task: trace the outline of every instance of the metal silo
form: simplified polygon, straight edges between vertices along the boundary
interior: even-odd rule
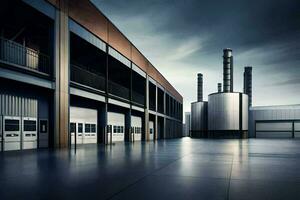
[[[244,76],[244,93],[248,95],[249,99],[249,107],[252,106],[252,68],[251,66],[247,66],[245,67]]]
[[[205,101],[203,101],[203,75],[200,73],[198,73],[197,78],[198,76],[197,100],[199,101],[191,103],[191,137],[206,137],[207,133],[207,121],[208,121],[207,117],[207,113],[208,103]]]

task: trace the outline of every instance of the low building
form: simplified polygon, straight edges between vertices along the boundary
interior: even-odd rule
[[[252,138],[300,138],[300,105],[284,105],[280,106],[260,106],[250,107],[249,114],[249,137]]]

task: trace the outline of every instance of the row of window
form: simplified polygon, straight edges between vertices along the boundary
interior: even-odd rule
[[[142,128],[140,127],[130,127],[132,128],[131,131],[133,133],[137,134],[141,134],[142,132]]]
[[[5,124],[4,131],[20,131],[20,122],[19,120],[11,119],[5,119]],[[24,120],[23,123],[24,123],[23,126],[23,131],[36,131],[37,129],[37,122],[34,120]]]
[[[86,124],[80,123],[78,123],[78,133],[83,133],[83,125],[84,127],[85,133],[96,133],[96,124],[84,123]],[[71,123],[70,128],[70,132],[72,132],[70,133],[75,132],[75,129],[76,127],[75,123]]]

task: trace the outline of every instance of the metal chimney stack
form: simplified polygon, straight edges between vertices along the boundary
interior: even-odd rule
[[[244,76],[244,93],[248,95],[248,99],[249,107],[252,106],[252,68],[251,66],[247,66],[245,67]]]
[[[223,50],[223,88],[224,86],[223,91],[228,93],[229,92],[233,92],[233,61],[232,50],[228,48]]]
[[[218,93],[221,93],[222,91],[222,83],[218,83]]]
[[[200,73],[198,73],[198,91],[197,96],[198,102],[202,102],[203,100],[203,75]]]

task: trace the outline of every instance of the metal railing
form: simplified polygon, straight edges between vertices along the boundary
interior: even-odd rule
[[[139,93],[134,91],[133,89],[132,91],[132,101],[133,101],[139,104],[144,105],[145,105],[145,96]]]
[[[123,98],[128,100],[130,99],[130,95],[129,91],[130,91],[128,88],[121,85],[110,80],[108,82],[108,92],[112,94]]]
[[[71,81],[84,85],[94,88],[98,90],[105,91],[105,77],[99,74],[92,72],[85,67],[72,64],[71,65],[71,70],[70,77]]]
[[[48,74],[50,74],[50,58],[49,56],[27,47],[23,46],[20,44],[10,40],[3,38],[0,37],[0,60],[5,61],[5,62],[14,64],[34,70]]]

